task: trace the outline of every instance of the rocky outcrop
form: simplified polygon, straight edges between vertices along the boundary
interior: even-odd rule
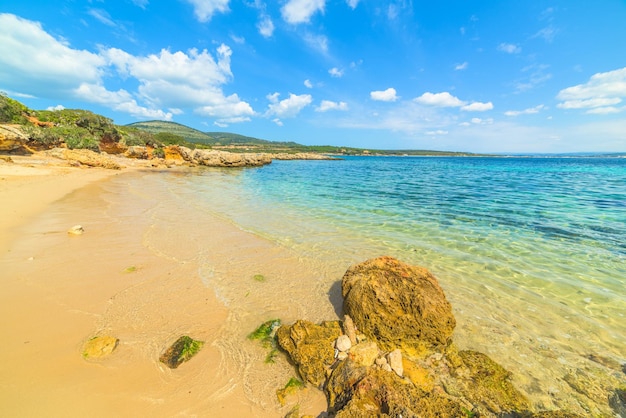
[[[0,124],[0,152],[13,152],[24,148],[28,141],[28,136],[20,129],[19,125],[4,124]]]
[[[271,154],[271,158],[277,160],[337,160],[340,158],[329,156],[325,154],[309,153],[277,153],[275,154]]]
[[[184,160],[194,164],[212,167],[238,167],[263,166],[271,163],[271,159],[267,154],[259,153],[233,153],[215,150],[191,149],[182,146],[178,148],[180,154]]]
[[[80,165],[92,167],[99,167],[109,169],[121,169],[122,166],[106,154],[101,154],[90,150],[82,149],[76,149],[74,150],[62,148],[54,148],[54,149],[43,152],[44,154],[71,162],[77,165]]]
[[[456,322],[451,310],[451,306],[434,276],[426,269],[405,264],[391,257],[379,257],[351,267],[346,272],[342,281],[342,292],[344,299],[344,312],[351,317],[358,329],[382,348],[390,351],[398,347],[411,355],[418,355],[430,350],[442,350],[449,344]]]
[[[323,389],[328,401],[328,416],[333,417],[489,417],[515,417],[519,418],[548,417],[575,418],[576,414],[559,411],[533,413],[527,399],[511,384],[509,372],[486,355],[475,351],[458,351],[451,338],[455,323],[450,306],[436,280],[426,269],[402,263],[390,257],[379,257],[349,268],[342,280],[346,316],[343,322],[325,322],[319,325],[300,320],[290,326],[281,326],[277,332],[278,343],[287,353],[305,381]],[[612,402],[619,403],[620,392]]]

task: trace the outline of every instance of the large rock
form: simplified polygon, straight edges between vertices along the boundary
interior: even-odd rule
[[[28,136],[22,132],[20,125],[4,124],[0,124],[0,152],[7,152],[16,151],[21,149],[25,147],[28,141]]]
[[[84,359],[96,359],[104,357],[110,355],[114,351],[117,346],[119,341],[117,338],[110,336],[96,336],[87,341],[83,347],[82,354]]]
[[[342,292],[344,299],[344,312],[352,318],[358,330],[377,342],[382,349],[389,351],[399,348],[412,355],[420,355],[428,350],[442,350],[449,344],[456,323],[450,305],[436,279],[427,269],[403,263],[391,257],[378,257],[350,267],[343,276],[342,285]]]
[[[77,163],[81,165],[92,167],[100,167],[108,169],[114,169],[118,170],[122,168],[122,166],[105,154],[101,154],[87,149],[73,149],[55,148],[51,150],[45,151],[44,154],[71,162]]]
[[[277,331],[276,335],[279,346],[287,352],[297,367],[301,377],[309,383],[321,388],[326,378],[327,371],[335,361],[334,350],[334,343],[341,333],[341,328],[338,321],[323,322],[320,326],[308,321],[299,320],[290,326],[281,326]]]
[[[196,149],[192,150],[182,146],[177,149],[184,160],[195,164],[213,167],[240,167],[261,166],[272,163],[269,154],[257,153],[232,153],[223,151]]]

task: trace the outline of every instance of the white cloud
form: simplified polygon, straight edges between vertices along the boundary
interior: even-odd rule
[[[494,109],[493,108],[493,106],[492,102],[483,103],[481,102],[473,102],[473,103],[461,107],[462,112],[463,111],[471,111],[480,112],[490,110]]]
[[[558,30],[557,30],[551,26],[546,27],[540,30],[531,37],[532,38],[543,38],[546,42],[551,43],[558,32]]]
[[[556,106],[563,109],[589,109],[586,113],[603,114],[621,112],[625,107],[618,108],[612,106],[622,102],[626,97],[626,67],[603,73],[597,73],[592,76],[587,83],[569,87],[560,91],[556,98],[563,101]]]
[[[327,100],[323,100],[320,105],[316,109],[317,112],[325,112],[331,110],[337,110],[344,111],[348,110],[348,106],[346,102],[335,102]]]
[[[424,132],[427,134],[425,135],[434,136],[447,135],[448,133],[448,131],[439,129],[439,130]]]
[[[537,106],[519,111],[512,111],[514,110],[503,112],[507,116],[517,116],[525,114],[535,114],[544,109],[546,107],[542,104]]]
[[[266,38],[268,38],[272,36],[275,28],[273,23],[270,17],[268,16],[262,16],[257,26],[258,29],[260,34]]]
[[[334,67],[329,70],[328,71],[328,72],[332,77],[339,78],[343,76],[344,74],[344,70],[341,70],[336,67]]]
[[[243,36],[239,36],[232,34],[231,33],[230,37],[235,43],[239,44],[243,44],[245,43],[245,39]]]
[[[324,11],[326,0],[289,0],[281,9],[282,16],[285,21],[291,24],[308,23],[310,20],[312,15],[319,11],[323,13]]]
[[[309,79],[305,79],[307,80],[304,80],[304,85],[308,88],[310,89],[313,88],[313,85]]]
[[[448,92],[434,93],[427,92],[422,95],[414,100],[420,103],[431,106],[444,107],[458,107],[462,106],[467,103],[452,95]]]
[[[389,88],[383,91],[374,91],[370,92],[370,96],[372,100],[378,101],[382,101],[391,102],[395,101],[399,98],[396,94],[396,90],[393,88]]]
[[[93,9],[93,8],[88,10],[88,14],[90,15],[103,24],[107,25],[108,26],[114,27],[116,26],[115,22],[111,19],[111,17],[109,13],[102,9]]]
[[[346,0],[346,2],[350,8],[355,9],[357,6],[359,2],[359,0]]]
[[[60,105],[52,106],[48,107],[47,110],[50,111],[57,111],[64,110],[65,108],[64,106],[59,104]]]
[[[468,68],[468,62],[463,62],[463,63],[455,65],[455,70],[457,71],[464,70]]]
[[[150,0],[132,0],[133,4],[134,4],[139,7],[143,9],[148,5],[149,1]]]
[[[194,13],[197,19],[201,22],[207,22],[211,19],[214,14],[218,12],[225,13],[229,11],[228,5],[230,0],[185,0],[189,3],[194,7]]]
[[[0,14],[0,87],[8,85],[21,94],[30,94],[51,99],[79,98],[88,102],[101,104],[117,111],[129,113],[135,117],[171,119],[173,112],[160,110],[160,106],[180,110],[191,107],[202,113],[224,118],[250,117],[254,113],[249,104],[240,100],[236,94],[224,95],[222,86],[231,80],[230,59],[232,52],[227,46],[221,45],[217,48],[215,58],[206,50],[200,52],[194,49],[187,52],[163,50],[159,53],[146,56],[134,56],[120,49],[102,49],[98,54],[87,51],[74,49],[66,42],[55,39],[43,30],[40,24],[7,14]],[[138,87],[132,91],[121,89],[113,92],[106,88],[108,78],[119,77]]]
[[[328,53],[328,38],[323,35],[316,35],[308,33],[304,35],[304,41],[312,48],[324,54]]]
[[[277,125],[279,126],[283,126],[284,125],[282,121],[278,118],[275,118],[271,121],[273,122]]]
[[[472,118],[471,121],[472,124],[482,125],[486,125],[493,124],[493,119],[491,118],[486,119],[476,118]]]
[[[500,51],[511,54],[517,54],[521,52],[521,47],[517,46],[519,45],[505,43],[501,43],[498,47],[497,49]]]
[[[267,115],[274,115],[280,117],[294,117],[305,107],[309,105],[312,101],[312,96],[307,94],[297,95],[290,93],[289,97],[278,102],[278,93],[274,93],[274,94],[267,96],[271,103],[268,107]]]

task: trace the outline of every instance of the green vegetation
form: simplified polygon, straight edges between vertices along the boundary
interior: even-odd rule
[[[8,123],[21,124],[26,123],[27,119],[26,119],[25,115],[29,113],[29,109],[21,103],[15,100],[10,98],[4,93],[0,91],[0,123]]]
[[[266,279],[264,275],[260,274],[255,274],[253,277],[254,280],[258,282],[264,282]]]
[[[260,342],[262,346],[270,350],[265,359],[265,363],[274,363],[278,352],[275,336],[275,332],[278,327],[280,327],[281,323],[280,319],[273,319],[275,320],[270,320],[263,323],[254,331],[248,335],[248,339],[261,341]]]
[[[131,266],[127,267],[124,271],[124,273],[131,273],[137,271],[137,267],[135,266]]]
[[[192,338],[185,336],[183,345],[184,344],[179,357],[183,362],[188,360],[198,353],[204,344],[204,342],[192,339]]]
[[[281,405],[285,405],[286,399],[287,396],[296,392],[300,389],[304,387],[304,383],[300,380],[294,377],[292,377],[283,388],[277,390],[276,394],[279,401]]]

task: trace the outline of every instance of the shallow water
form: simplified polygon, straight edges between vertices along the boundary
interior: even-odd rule
[[[237,170],[201,170],[192,175],[167,180],[170,193],[196,210],[214,214],[293,252],[321,273],[303,291],[301,277],[292,289],[285,282],[289,274],[281,274],[282,285],[275,290],[287,300],[297,301],[299,317],[317,321],[329,315],[341,315],[341,301],[337,284],[348,265],[383,254],[432,269],[452,302],[458,324],[454,339],[460,347],[482,350],[514,372],[514,381],[539,408],[563,407],[583,412],[597,412],[587,396],[574,391],[564,378],[575,369],[590,374],[604,372],[623,378],[616,370],[602,368],[586,358],[591,353],[623,364],[626,360],[626,293],[623,288],[626,271],[626,159],[576,158],[429,158],[359,157],[338,161],[277,161],[261,169]],[[237,312],[243,290],[230,283],[213,280],[212,261],[201,268],[202,279],[215,288],[229,307]],[[294,310],[276,304],[275,315],[288,321],[294,319]],[[246,296],[245,305],[255,297]]]

